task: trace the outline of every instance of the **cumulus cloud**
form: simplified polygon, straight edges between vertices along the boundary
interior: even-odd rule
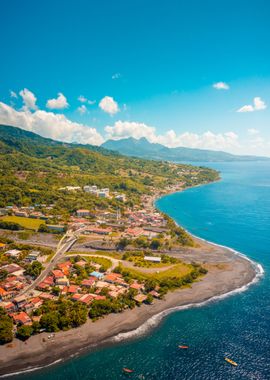
[[[121,74],[118,72],[114,74],[113,73],[112,78],[113,80],[120,79],[121,78]]]
[[[81,94],[78,98],[78,101],[82,103],[86,103],[90,105],[92,105],[96,103],[96,101],[94,100],[90,100],[85,97],[82,95]]]
[[[59,92],[57,98],[47,100],[46,107],[50,109],[64,109],[68,107],[69,105],[66,98],[63,94]]]
[[[260,133],[259,130],[258,130],[254,128],[250,128],[249,130],[248,128],[248,135],[251,136],[255,136],[259,134]]]
[[[118,140],[124,138],[132,137],[138,139],[144,137],[153,143],[158,143],[170,147],[177,147],[181,146],[185,147],[206,149],[221,150],[232,150],[236,149],[240,146],[237,134],[233,132],[219,133],[216,134],[210,131],[201,134],[186,132],[177,135],[174,130],[170,130],[161,135],[157,134],[155,127],[149,126],[143,123],[124,121],[116,121],[113,126],[106,126],[105,129],[107,139],[111,139]]]
[[[82,105],[81,106],[77,108],[77,110],[80,114],[84,114],[88,111],[86,106],[84,104]]]
[[[120,110],[118,106],[118,103],[112,98],[114,97],[106,96],[99,102],[99,107],[105,112],[111,115],[117,114],[116,113]]]
[[[255,97],[253,100],[253,105],[245,105],[243,106],[239,109],[236,111],[241,113],[248,112],[252,112],[266,109],[267,107],[266,103],[259,97]]]
[[[86,144],[100,145],[104,140],[102,136],[98,133],[96,129],[79,123],[73,122],[71,120],[67,119],[65,115],[41,110],[37,110],[34,112],[30,112],[29,109],[18,111],[4,103],[0,102],[0,123],[17,127],[34,132],[44,137],[52,138],[53,139],[68,142],[76,142]]]
[[[37,99],[35,95],[29,90],[25,88],[26,89],[21,90],[19,93],[23,100],[23,105],[24,103],[23,109],[26,110],[37,110],[38,108],[36,104]]]
[[[227,83],[220,81],[222,82],[218,82],[213,84],[213,88],[217,89],[218,90],[229,90],[230,87],[229,86]]]
[[[16,98],[17,100],[18,96],[17,93],[11,90],[10,91],[10,97],[12,98]]]

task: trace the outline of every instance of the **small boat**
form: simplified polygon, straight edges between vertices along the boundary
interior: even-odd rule
[[[225,356],[225,361],[232,365],[233,366],[238,366],[238,364],[232,360],[226,357]]]
[[[179,345],[178,348],[183,349],[187,349],[190,347],[186,345]]]
[[[123,370],[123,372],[128,373],[133,373],[134,371],[134,370],[124,367]]]

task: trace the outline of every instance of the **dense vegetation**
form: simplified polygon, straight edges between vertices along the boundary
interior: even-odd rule
[[[97,207],[102,209],[109,208],[115,209],[122,206],[121,202],[114,199],[101,199],[86,193],[82,196],[81,192],[63,192],[58,189],[67,186],[81,186],[94,184],[100,187],[109,187],[111,191],[124,191],[127,195],[128,205],[139,203],[140,195],[144,193],[150,193],[154,187],[160,189],[178,182],[187,181],[186,170],[190,171],[192,167],[188,165],[182,165],[125,157],[113,152],[100,148],[87,145],[66,144],[43,138],[33,133],[12,127],[0,125],[0,208],[10,204],[15,204],[19,206],[27,206],[35,204],[39,204],[42,212],[42,204],[55,204],[52,214],[67,215],[79,208],[88,208],[93,210]],[[207,182],[217,179],[219,174],[211,169],[192,168],[200,174],[191,180],[189,176],[187,185]]]

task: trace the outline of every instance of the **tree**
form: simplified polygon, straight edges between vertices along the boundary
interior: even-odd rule
[[[118,242],[117,246],[117,250],[123,250],[129,245],[130,241],[128,239],[124,237],[125,238],[121,238]]]
[[[37,278],[41,272],[43,268],[42,264],[38,261],[34,261],[29,265],[28,265],[25,271],[26,276],[27,275],[30,275],[32,277]]]
[[[152,304],[153,302],[153,297],[150,293],[149,295],[148,293],[147,298],[145,301],[146,304]]]
[[[0,308],[0,344],[4,344],[12,341],[13,339],[13,324],[12,320],[8,315],[5,310],[1,307]]]
[[[23,326],[19,326],[17,330],[17,337],[22,340],[24,341],[28,339],[32,334],[33,333],[33,329],[32,326],[26,325],[21,325]]]
[[[1,271],[0,269],[0,281],[4,281],[7,277],[8,276],[8,272],[6,270],[2,269]]]
[[[158,238],[154,238],[154,240],[153,238],[150,244],[150,248],[154,250],[156,250],[160,248],[162,244],[160,240]]]

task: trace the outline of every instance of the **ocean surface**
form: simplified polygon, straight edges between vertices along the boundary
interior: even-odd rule
[[[270,379],[270,280],[269,276],[270,264],[270,163],[218,163],[209,165],[221,171],[222,181],[167,196],[157,201],[157,206],[195,235],[219,244],[225,245],[243,253],[263,266],[265,272],[262,278],[244,292],[198,307],[172,313],[162,320],[158,326],[135,340],[120,342],[116,346],[95,351],[38,371],[17,376],[12,379],[46,380],[129,379],[165,380],[188,379]],[[229,356],[238,363],[238,367],[233,367],[224,361],[224,356]],[[121,369],[126,366],[136,371],[131,375],[124,375]],[[184,351],[177,348],[179,344],[188,344],[191,349]]]

